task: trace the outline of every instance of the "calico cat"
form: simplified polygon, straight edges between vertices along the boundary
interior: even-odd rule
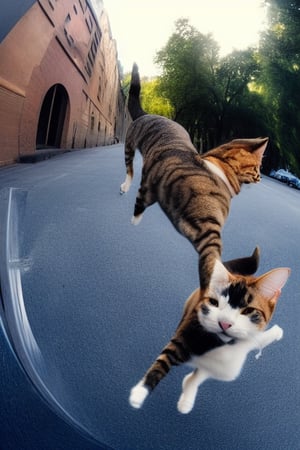
[[[221,240],[221,230],[229,211],[231,198],[240,192],[242,183],[257,183],[260,179],[260,168],[262,157],[268,142],[268,138],[246,139],[235,140],[214,149],[203,155],[199,155],[192,143],[186,130],[177,123],[161,116],[147,114],[141,107],[139,98],[140,90],[140,80],[137,66],[134,64],[132,72],[128,103],[128,108],[133,120],[128,129],[125,144],[126,179],[120,188],[122,194],[129,190],[133,176],[133,158],[137,147],[143,156],[143,164],[141,184],[137,195],[132,223],[138,225],[146,208],[157,201],[173,224],[177,231],[189,239],[199,255],[199,272],[201,288],[206,288],[216,260],[221,258],[222,245]]]
[[[199,288],[193,292],[186,302],[181,320],[174,335],[139,383],[131,389],[129,401],[134,408],[140,408],[147,396],[170,370],[174,366],[186,363],[195,369],[183,379],[182,392],[177,405],[178,411],[184,414],[189,413],[193,408],[199,385],[209,378],[225,381],[231,381],[237,378],[241,371],[247,356],[250,351],[258,349],[260,354],[262,349],[273,342],[281,339],[283,335],[282,329],[277,324],[264,331],[270,321],[277,301],[291,270],[287,268],[278,268],[257,277],[248,274],[253,269],[247,270],[247,258],[223,264],[216,260],[208,292],[202,296]],[[224,266],[239,273],[232,274]],[[258,259],[254,252],[251,259]],[[252,264],[255,272],[255,260]]]

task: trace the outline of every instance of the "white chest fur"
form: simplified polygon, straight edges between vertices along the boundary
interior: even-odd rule
[[[227,344],[210,351],[203,355],[192,359],[191,365],[196,369],[184,378],[182,386],[182,393],[177,404],[178,411],[184,414],[190,413],[194,405],[198,388],[206,379],[211,378],[224,381],[233,381],[240,373],[248,353],[253,350],[258,348],[260,351],[265,347],[273,342],[282,338],[283,332],[279,326],[275,325],[271,329],[257,334],[254,339],[240,340],[233,344]]]
[[[189,365],[200,370],[204,373],[205,372],[207,378],[211,378],[224,381],[231,381],[237,378],[241,371],[247,356],[250,351],[255,349],[258,345],[248,341],[238,341],[232,344],[226,344],[223,346],[212,350],[200,356],[196,356],[190,361]]]
[[[196,356],[190,361],[189,365],[200,370],[206,374],[206,378],[212,378],[224,381],[231,381],[237,378],[241,371],[249,352],[256,349],[261,350],[265,347],[273,342],[282,338],[283,332],[281,328],[277,325],[275,325],[271,328],[263,332],[259,332],[253,337],[248,339],[238,340],[230,345],[230,343],[212,350],[200,356]]]

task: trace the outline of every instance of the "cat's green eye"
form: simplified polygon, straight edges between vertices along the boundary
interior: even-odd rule
[[[248,315],[254,312],[256,310],[252,307],[249,307],[245,308],[242,312],[243,315]]]
[[[216,308],[219,304],[218,300],[217,300],[213,298],[209,298],[209,302],[212,306],[216,306]]]

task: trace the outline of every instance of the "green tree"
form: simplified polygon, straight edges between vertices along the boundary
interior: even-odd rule
[[[232,137],[246,135],[250,138],[252,131],[249,121],[253,107],[255,104],[252,100],[253,94],[249,89],[249,83],[254,80],[258,72],[258,65],[255,56],[254,50],[250,49],[243,51],[235,51],[222,59],[216,71],[215,82],[215,99],[217,107],[217,116],[218,120],[216,133],[218,142],[221,142]],[[254,117],[250,124],[253,128],[253,121],[255,122]]]
[[[157,53],[156,62],[163,68],[159,86],[164,95],[169,98],[175,110],[175,120],[181,123],[189,132],[192,139],[200,151],[204,151],[232,137],[242,137],[241,131],[247,129],[247,135],[251,136],[249,124],[255,122],[255,128],[258,129],[258,118],[241,99],[246,96],[248,101],[258,96],[249,90],[248,84],[257,76],[258,66],[254,51],[250,49],[242,52],[235,51],[230,55],[220,60],[218,52],[218,46],[211,36],[202,34],[189,24],[188,19],[179,19],[175,25],[175,31],[163,49]],[[255,105],[253,100],[250,105]]]
[[[269,0],[268,5],[269,28],[262,36],[260,47],[260,62],[262,70],[260,80],[263,90],[263,94],[266,105],[271,115],[274,135],[274,146],[277,151],[277,158],[273,158],[273,163],[275,167],[283,166],[290,169],[296,173],[300,174],[300,153],[299,149],[300,141],[300,113],[299,109],[300,97],[300,0]]]
[[[161,95],[160,91],[158,88],[159,82],[158,78],[153,78],[141,77],[141,106],[147,113],[161,115],[173,119],[174,115],[174,109],[169,99]],[[125,97],[128,98],[131,78],[131,73],[126,73],[123,79],[122,83],[122,87]]]
[[[209,88],[212,77],[212,72],[217,61],[218,55],[218,46],[211,36],[202,34],[189,24],[188,20],[183,18],[175,22],[175,31],[169,39],[165,47],[158,52],[156,58],[156,63],[162,67],[162,75],[160,78],[159,89],[163,96],[169,99],[174,108],[174,119],[183,125],[190,133],[192,140],[197,140],[201,134],[206,118],[203,113],[210,108],[210,102],[212,94]]]
[[[271,139],[264,162],[263,169],[266,174],[273,168],[287,167],[300,175],[300,154],[299,150],[300,134],[300,0],[268,0],[269,16],[269,28],[262,34],[259,50],[249,49],[242,51],[235,51],[220,60],[218,45],[210,35],[204,35],[190,25],[187,19],[179,19],[175,24],[175,31],[164,46],[157,54],[155,62],[162,67],[162,76],[157,80],[142,80],[143,88],[142,104],[146,111],[168,116],[182,124],[189,132],[193,141],[201,152],[232,138],[239,137],[253,137],[267,134]]]
[[[174,116],[174,109],[171,104],[168,98],[162,96],[160,93],[158,88],[159,82],[158,78],[151,79],[145,78],[141,78],[141,103],[144,110],[151,114],[155,114],[164,116],[172,119]]]

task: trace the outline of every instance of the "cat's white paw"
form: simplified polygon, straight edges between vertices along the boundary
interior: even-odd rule
[[[137,216],[133,216],[131,220],[131,223],[136,226],[137,225],[141,222],[143,215],[144,214],[141,214]]]
[[[194,397],[188,396],[186,392],[187,386],[190,382],[193,377],[193,371],[185,376],[182,383],[182,387],[183,391],[181,395],[177,404],[177,408],[180,413],[184,414],[188,414],[193,408],[195,400],[195,395]]]
[[[126,193],[129,189],[125,182],[121,184],[120,189],[120,194],[122,194]]]
[[[193,408],[194,404],[194,402],[187,399],[186,398],[185,394],[181,394],[181,395],[177,404],[177,408],[179,412],[183,414],[187,414],[190,413]]]
[[[138,383],[137,385],[132,388],[130,393],[129,402],[131,406],[138,409],[139,408],[143,405],[145,398],[148,396],[149,392],[147,388],[141,383]]]
[[[121,184],[120,189],[120,194],[124,194],[124,193],[128,192],[129,189],[131,185],[132,177],[128,175],[126,175],[126,177],[125,181]]]
[[[277,341],[281,340],[283,336],[283,332],[282,328],[277,325],[274,325],[272,328],[274,335],[274,336]]]

